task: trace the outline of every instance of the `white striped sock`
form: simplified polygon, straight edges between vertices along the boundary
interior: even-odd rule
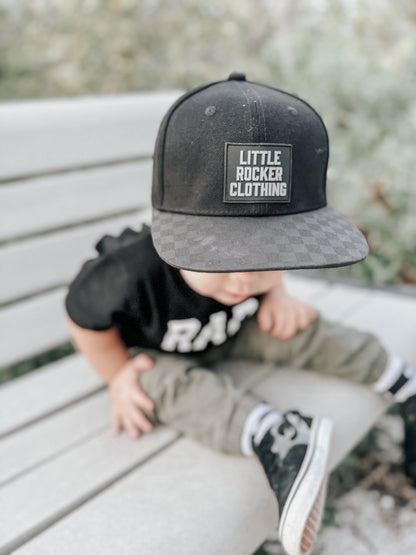
[[[406,383],[402,388],[398,390],[394,397],[396,401],[400,403],[406,401],[410,397],[416,394],[416,370],[410,366],[406,366],[404,372],[405,376],[409,379]]]
[[[254,408],[247,417],[243,427],[240,444],[242,453],[247,456],[250,456],[254,454],[253,447],[253,438],[262,435],[260,441],[270,427],[282,419],[282,416],[269,405],[265,403],[261,403]],[[265,429],[266,422],[270,425]],[[265,431],[260,432],[260,429]]]
[[[397,356],[392,356],[384,372],[380,377],[373,385],[373,389],[378,393],[382,394],[387,392],[390,388],[397,380],[401,374],[403,365],[403,361]]]
[[[255,445],[258,446],[270,428],[283,420],[283,416],[275,411],[272,411],[264,417],[259,424],[258,429],[255,434],[253,440]]]
[[[408,365],[400,358],[395,356],[391,358],[384,372],[373,386],[373,389],[388,399],[392,399],[397,402],[404,402],[410,397],[416,394],[416,371],[412,366]]]

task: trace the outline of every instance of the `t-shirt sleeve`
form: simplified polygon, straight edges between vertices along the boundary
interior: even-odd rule
[[[65,303],[67,313],[74,322],[84,328],[99,331],[105,330],[113,326],[114,322],[113,314],[122,309],[125,303],[129,282],[128,272],[121,260],[114,255],[106,255],[85,263],[77,276],[70,286]]]

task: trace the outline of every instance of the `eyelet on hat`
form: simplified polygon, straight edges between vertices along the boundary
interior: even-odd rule
[[[235,80],[244,81],[246,80],[246,76],[244,73],[238,72],[233,72],[229,75],[228,80]]]

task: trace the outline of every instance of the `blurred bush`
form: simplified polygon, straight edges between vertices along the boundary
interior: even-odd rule
[[[163,88],[187,88],[203,82],[225,78],[232,69],[246,72],[249,79],[267,83],[299,95],[310,102],[321,113],[329,131],[331,150],[328,183],[329,202],[359,225],[368,238],[372,253],[365,262],[340,271],[380,283],[401,282],[416,283],[416,200],[413,179],[413,162],[416,131],[416,55],[416,4],[411,0],[308,0],[212,0],[205,2],[194,0],[39,0],[24,1],[0,0],[0,99],[12,99],[93,94],[109,94]]]

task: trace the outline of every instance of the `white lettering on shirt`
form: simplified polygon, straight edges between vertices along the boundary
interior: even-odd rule
[[[254,298],[250,298],[240,304],[236,305],[232,308],[232,312],[233,316],[229,321],[227,327],[227,331],[229,336],[235,335],[239,330],[244,319],[254,314],[257,310],[259,305],[259,301]]]
[[[161,344],[161,350],[172,352],[176,350],[179,352],[190,352],[192,349],[192,341],[198,333],[201,327],[201,322],[195,318],[189,318],[191,319],[172,320],[167,323],[168,327]]]
[[[210,315],[209,322],[203,327],[198,336],[193,342],[192,351],[200,351],[205,350],[209,342],[215,345],[219,345],[225,342],[227,338],[225,331],[226,317],[226,312],[222,311]]]
[[[209,322],[201,329],[202,324],[198,319],[194,318],[168,321],[167,330],[163,338],[161,345],[162,350],[170,352],[176,351],[182,353],[205,350],[209,343],[215,345],[219,345],[226,342],[227,338],[236,334],[241,327],[243,320],[252,315],[257,311],[260,302],[254,298],[250,298],[245,301],[232,307],[232,315],[227,325],[227,315],[225,311],[221,311],[211,314],[209,318]]]

